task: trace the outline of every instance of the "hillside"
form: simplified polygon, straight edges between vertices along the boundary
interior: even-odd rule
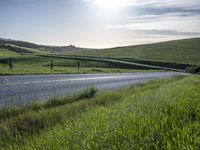
[[[91,56],[101,57],[122,58],[126,58],[147,60],[151,60],[156,61],[177,63],[192,64],[200,65],[200,38],[191,38],[193,39],[188,39],[171,41],[158,43],[141,45],[131,46],[113,48],[107,49],[103,49],[88,51],[76,53],[76,55]]]
[[[23,54],[40,53],[47,54],[52,53],[63,54],[64,53],[68,55],[89,56],[96,57],[100,57],[121,58],[126,59],[130,61],[143,61],[142,63],[146,63],[145,60],[148,63],[153,62],[160,62],[177,63],[195,65],[200,65],[200,38],[193,38],[191,39],[187,39],[179,40],[164,42],[149,44],[139,45],[133,46],[119,47],[107,49],[89,49],[76,47],[72,45],[68,46],[52,46],[38,45],[33,43],[21,41],[10,40],[4,39],[0,39],[0,57],[7,57],[11,55]]]
[[[55,53],[72,52],[78,52],[86,50],[89,50],[85,48],[80,48],[73,45],[65,46],[53,46],[39,45],[32,43],[23,41],[19,41],[7,39],[0,38],[0,48],[2,48],[19,53],[24,53],[41,52],[48,52]],[[15,49],[19,48],[18,49],[18,50]]]

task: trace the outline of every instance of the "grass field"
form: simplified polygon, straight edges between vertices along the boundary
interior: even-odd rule
[[[11,51],[5,50],[7,49],[0,48],[0,58],[3,58],[12,56],[19,55],[16,53]]]
[[[189,77],[179,77],[168,79],[154,81],[116,91],[104,92],[97,92],[92,88],[83,92],[78,96],[70,98],[55,98],[43,104],[35,103],[23,108],[9,108],[1,110],[0,135],[0,144],[3,149],[91,149],[198,149],[200,146],[200,76],[191,76]]]
[[[73,73],[71,74],[80,73],[114,73],[119,72],[117,73],[124,72],[146,72],[157,71],[155,70],[145,70],[137,69],[139,70],[129,68],[128,66],[119,66],[118,64],[114,63],[102,62],[94,61],[80,60],[80,68],[78,71],[78,60],[68,59],[63,59],[53,58],[43,57],[32,54],[27,54],[25,55],[17,55],[12,57],[12,70],[10,70],[9,65],[9,59],[5,57],[0,59],[0,75],[4,75],[23,74],[57,74],[59,73],[64,74],[68,74]],[[53,60],[53,68],[51,71],[51,60]]]
[[[114,69],[108,68],[87,68],[85,67],[78,70],[77,67],[56,67],[56,68],[52,70],[48,67],[49,68],[45,67],[17,67],[12,70],[9,70],[9,68],[1,67],[0,68],[0,75],[32,75],[49,74],[87,74],[104,73],[128,73],[145,72],[155,72],[159,70],[142,70],[126,69],[112,68]],[[159,71],[161,71],[160,69]]]
[[[25,47],[13,45],[14,44],[7,44],[8,46],[21,49],[21,50],[25,50],[32,53],[49,53],[49,51],[45,50],[38,49]]]
[[[140,60],[147,60],[165,62],[178,63],[189,64],[200,65],[200,38],[192,38],[194,39],[189,39],[172,41],[159,43],[133,46],[122,47],[107,49],[103,49],[87,51],[84,51],[76,53],[71,53],[71,55],[92,56],[100,57],[121,58],[132,58]]]
[[[29,47],[26,47],[27,43],[20,42],[13,42],[19,46],[12,44],[7,44],[11,50],[5,49],[6,47],[0,49],[0,70],[1,68],[0,74],[37,74],[60,73],[73,73],[77,70],[68,69],[66,72],[66,67],[71,67],[73,68],[77,66],[77,60],[70,60],[54,58],[41,57],[38,55],[46,55],[59,56],[70,55],[81,56],[98,57],[102,57],[118,59],[123,59],[127,61],[131,61],[139,63],[144,64],[182,69],[192,73],[198,73],[199,68],[200,64],[200,38],[195,38],[191,39],[180,40],[150,44],[131,46],[121,47],[108,49],[90,50],[81,50],[81,52],[65,53],[61,52],[59,53],[55,53],[56,51],[51,52],[47,49],[43,50],[42,48],[33,48],[35,47],[39,47],[39,45],[31,44],[33,45],[28,44]],[[81,61],[80,67],[86,70],[90,69],[90,71],[81,71],[88,73],[95,72],[94,69],[99,70],[99,72],[106,72],[105,68],[109,69],[112,68],[114,72],[119,72],[114,69],[141,69],[143,68],[119,66],[121,64],[115,64],[106,62],[92,61]],[[4,64],[9,64],[1,61],[5,59],[10,57],[14,58],[13,59],[14,71],[10,71],[5,68],[9,68]],[[50,61],[52,58],[54,61],[54,66],[59,67],[52,72],[47,69],[50,67]],[[65,47],[54,47],[57,49],[62,49]],[[121,72],[126,71],[127,73],[127,70],[121,70]],[[29,53],[24,53],[23,51],[27,51]],[[16,48],[18,52],[14,52]]]

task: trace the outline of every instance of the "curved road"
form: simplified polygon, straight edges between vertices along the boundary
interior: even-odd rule
[[[139,83],[155,79],[164,78],[169,78],[178,75],[182,75],[185,73],[173,72],[152,72],[150,73],[127,73],[113,74],[115,73],[109,74],[85,74],[63,75],[30,75],[8,76],[0,76],[0,106],[11,105],[18,105],[25,104],[35,99],[42,99],[44,100],[57,95],[62,96],[70,93],[79,91],[89,86],[94,86],[101,90],[112,89],[119,88],[125,86]]]

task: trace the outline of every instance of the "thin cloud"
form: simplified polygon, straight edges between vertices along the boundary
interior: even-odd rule
[[[121,5],[132,6],[147,5],[157,7],[170,7],[174,6],[174,7],[178,6],[182,7],[193,6],[200,6],[199,1],[200,0],[189,0],[191,1],[185,0],[163,0],[165,1],[161,0],[147,0],[149,1],[141,0],[123,0],[123,1],[121,0]],[[83,0],[81,1],[88,2],[96,2],[99,0]],[[107,0],[108,2],[112,0]]]
[[[189,36],[193,35],[196,36],[200,36],[200,32],[184,32],[169,30],[132,30],[133,32],[138,33],[148,34],[153,35],[172,36]]]
[[[128,1],[130,2],[128,7],[129,9],[127,16],[121,19],[120,23],[116,24],[107,25],[106,28],[112,29],[115,30],[128,30],[137,34],[160,35],[167,36],[199,36],[200,30],[199,25],[200,27],[200,5],[199,0],[193,0],[189,1],[183,0],[182,1],[176,0],[167,0],[163,1],[159,0],[142,1],[140,4],[139,1],[135,0],[136,1]],[[137,4],[135,3],[138,2]]]
[[[135,44],[147,42],[154,42],[179,38],[184,38],[196,36],[200,36],[200,0],[56,0],[0,0],[0,7],[2,12],[0,15],[2,22],[0,25],[1,29],[0,36],[4,37],[8,37],[42,43],[47,43],[52,44],[52,42],[58,43],[62,45],[66,45],[66,43],[73,44],[85,47],[98,47]]]

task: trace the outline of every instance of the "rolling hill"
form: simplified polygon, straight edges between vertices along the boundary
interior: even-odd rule
[[[124,58],[129,59],[157,61],[162,62],[179,63],[196,65],[200,65],[200,38],[190,38],[192,39],[187,39],[171,41],[158,43],[150,44],[139,45],[133,46],[119,47],[107,49],[101,49],[89,51],[84,51],[76,53],[71,53],[71,55],[91,56],[95,57],[99,57],[120,58]]]
[[[38,45],[33,43],[0,38],[0,57],[7,57],[11,55],[26,54],[36,54],[40,53],[45,54],[55,54],[70,55],[81,56],[98,57],[102,57],[120,59],[124,59],[130,61],[136,61],[140,63],[148,64],[149,63],[154,63],[151,65],[156,65],[155,63],[159,62],[159,64],[163,62],[168,65],[168,63],[177,64],[196,65],[200,66],[200,38],[195,38],[179,40],[170,41],[157,43],[140,45],[120,47],[105,49],[94,49],[82,48],[76,47],[72,45],[68,46],[52,46]]]
[[[38,45],[33,43],[22,41],[13,40],[0,38],[0,49],[8,50],[11,51],[19,53],[29,53],[46,52],[57,53],[74,52],[78,52],[88,50],[90,49],[84,48],[80,48],[73,45],[65,46],[56,46]]]

